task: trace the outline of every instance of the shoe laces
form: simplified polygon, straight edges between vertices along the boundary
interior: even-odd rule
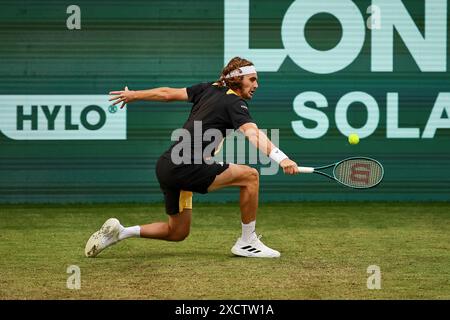
[[[260,234],[258,235],[249,242],[253,243],[261,243],[260,239],[262,238],[262,234]]]

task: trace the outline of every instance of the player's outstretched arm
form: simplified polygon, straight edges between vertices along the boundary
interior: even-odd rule
[[[108,101],[114,101],[113,105],[120,103],[122,103],[121,108],[125,107],[125,104],[140,100],[155,101],[167,102],[174,101],[187,101],[188,97],[186,88],[175,88],[163,87],[145,90],[137,90],[139,91],[129,90],[127,85],[124,90],[120,91],[111,91],[109,94],[113,96]]]
[[[298,174],[297,164],[293,161],[289,159],[286,155],[273,144],[264,132],[260,130],[255,123],[247,123],[242,125],[239,129],[249,140],[253,145],[267,155],[273,160],[277,162],[283,170],[285,174]]]

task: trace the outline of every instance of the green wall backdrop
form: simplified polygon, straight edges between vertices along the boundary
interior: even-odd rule
[[[233,20],[225,21],[226,4],[222,1],[201,0],[193,1],[10,1],[0,0],[0,117],[0,203],[40,202],[84,202],[163,201],[154,172],[155,160],[171,145],[170,136],[173,130],[182,126],[190,111],[190,103],[135,102],[119,112],[126,113],[126,139],[107,140],[100,130],[96,139],[33,139],[38,130],[49,131],[41,103],[34,96],[24,102],[17,96],[44,95],[43,101],[53,95],[71,95],[67,99],[59,97],[60,105],[71,105],[76,95],[107,95],[109,91],[121,89],[126,85],[135,90],[161,86],[184,87],[200,82],[216,80],[227,58],[226,49],[239,53],[242,43],[225,43],[225,23],[229,23],[232,37],[240,40],[243,30],[233,27]],[[402,39],[409,31],[393,32],[393,71],[372,71],[374,56],[373,29],[365,27],[361,51],[350,64],[341,70],[323,74],[312,72],[299,65],[289,47],[278,71],[259,71],[259,89],[250,105],[251,112],[261,128],[280,130],[280,148],[303,166],[316,166],[358,155],[377,158],[385,166],[385,180],[375,189],[364,191],[350,190],[316,176],[306,175],[292,177],[281,174],[261,177],[261,201],[302,200],[450,200],[450,85],[448,52],[439,53],[439,43],[446,48],[449,42],[447,1],[421,1],[401,1],[422,35],[433,19],[425,19],[426,4],[432,17],[443,15],[444,19],[428,40],[435,36],[436,52],[423,53],[425,47],[434,48],[430,43],[418,50],[429,63],[444,60],[445,70],[424,71],[411,53],[412,44]],[[249,49],[282,49],[287,46],[281,34],[302,31],[291,29],[283,30],[283,20],[293,4],[310,7],[327,1],[282,1],[249,0]],[[379,121],[374,131],[355,146],[349,145],[344,134],[337,128],[337,122],[347,122],[356,129],[367,125],[368,111],[361,102],[352,103],[345,114],[335,114],[337,102],[351,92],[363,92],[374,99],[378,107]],[[338,18],[323,12],[314,16],[307,22],[304,32],[310,46],[322,51],[333,50],[342,37],[352,37],[352,31],[344,32]],[[301,93],[316,92],[326,98],[327,106],[319,108],[310,100],[305,106],[321,111],[321,124],[296,113],[293,103]],[[328,119],[329,127],[320,138],[310,139],[299,136],[293,128],[293,121],[301,121],[309,130],[326,127],[323,117]],[[25,103],[23,126],[29,138],[15,139],[6,134],[6,125],[17,129],[18,106]],[[194,196],[196,201],[237,201],[238,191],[225,190],[216,194]],[[69,30],[66,24],[72,13],[65,12],[72,3],[78,5],[81,11],[81,30]],[[408,137],[388,137],[387,123],[398,115],[398,128],[413,128]],[[365,24],[370,15],[366,12],[372,1],[354,0],[362,20],[354,19],[355,24]],[[57,115],[58,122],[81,127],[80,119],[75,112],[70,120],[62,107]],[[306,57],[319,66],[348,57],[352,52],[345,52],[322,62],[319,56]],[[34,102],[38,107],[39,128],[33,132],[28,115]],[[388,112],[388,92],[399,94],[398,112]],[[390,28],[383,24],[395,10],[386,5],[381,7],[381,28]],[[237,27],[246,17],[229,10]],[[431,137],[423,138],[426,125],[438,128]],[[399,15],[397,21],[408,21],[409,17]],[[52,134],[67,130],[57,126]],[[386,52],[377,56],[390,60]],[[86,106],[94,104],[88,99],[82,102]],[[228,9],[233,8],[237,1],[230,1]],[[89,122],[97,122],[93,115]]]

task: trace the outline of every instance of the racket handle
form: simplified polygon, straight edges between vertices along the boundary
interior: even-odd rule
[[[314,168],[312,167],[297,167],[299,173],[312,173],[314,172]]]

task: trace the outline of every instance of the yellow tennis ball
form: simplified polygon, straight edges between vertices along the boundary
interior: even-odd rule
[[[350,144],[355,145],[359,143],[359,136],[357,134],[353,133],[348,136],[348,140]]]

